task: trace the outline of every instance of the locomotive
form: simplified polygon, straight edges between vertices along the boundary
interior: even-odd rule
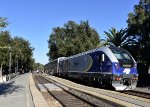
[[[49,73],[53,75],[56,75],[66,77],[75,78],[88,81],[93,81],[99,83],[103,85],[110,85],[115,88],[116,91],[131,90],[135,89],[137,84],[138,79],[137,66],[136,62],[129,52],[126,50],[122,48],[111,46],[103,46],[105,47],[101,47],[85,52],[75,55],[68,57],[61,57],[56,59],[52,61],[48,64]]]

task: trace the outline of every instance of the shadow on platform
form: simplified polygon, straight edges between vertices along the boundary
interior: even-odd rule
[[[24,88],[25,87],[23,87],[19,85],[15,85],[15,81],[12,81],[8,83],[4,83],[0,84],[0,95],[4,95],[14,93],[12,92],[17,92]]]
[[[149,88],[150,90],[150,75],[148,75],[146,76],[140,77],[140,78],[137,84],[137,87],[144,88]]]

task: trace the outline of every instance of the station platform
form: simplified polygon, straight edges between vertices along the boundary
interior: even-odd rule
[[[48,105],[40,91],[37,89],[34,83],[34,81],[31,73],[27,73],[25,74],[19,75],[9,81],[8,81],[4,83],[0,83],[0,107],[49,107],[49,105]]]

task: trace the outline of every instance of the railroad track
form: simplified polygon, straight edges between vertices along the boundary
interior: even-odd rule
[[[119,104],[115,106],[125,106],[132,107],[130,106],[134,107],[133,106],[139,107],[143,106],[145,107],[149,107],[150,103],[150,100],[146,98],[143,98],[138,96],[130,95],[123,93],[118,92],[110,90],[101,89],[99,88],[95,88],[87,86],[72,82],[68,80],[53,76],[49,76],[47,75],[48,80],[49,80],[55,84],[60,84],[60,86],[62,85],[69,88],[74,90],[81,91],[81,92],[87,94],[85,95],[89,95],[94,97],[89,99],[98,99],[103,100],[103,98],[105,103],[105,100],[109,101],[110,104],[110,102],[114,103]],[[97,102],[96,103],[97,105]],[[112,105],[113,107],[113,104]]]
[[[56,100],[47,90],[43,90],[45,91],[41,91],[42,94],[45,99],[50,107],[62,107],[62,105],[57,101]],[[33,75],[36,87],[39,88],[38,84],[42,85],[40,84],[45,83],[47,83],[47,81],[43,82],[45,81],[41,81],[41,78],[39,78],[34,75]]]
[[[127,91],[123,92],[123,93],[131,95],[140,97],[148,99],[150,99],[150,94],[148,93],[138,91],[130,90],[131,91]]]
[[[68,92],[64,90],[60,90],[62,91],[47,91],[50,92],[50,93],[56,100],[60,102],[60,104],[64,107],[92,107],[96,105],[89,103],[91,102],[83,101],[85,100],[78,98],[80,97],[75,96],[71,93]],[[45,88],[44,84],[50,84],[48,83],[52,84],[50,82],[41,76],[40,75],[36,75],[35,77],[35,81],[39,84],[39,83],[42,84]]]

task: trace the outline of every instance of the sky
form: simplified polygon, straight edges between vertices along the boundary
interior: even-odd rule
[[[99,34],[100,38],[105,38],[104,31],[108,31],[111,27],[115,27],[118,31],[122,28],[126,28],[128,26],[127,25],[126,21],[128,17],[128,13],[134,11],[134,5],[138,4],[139,0],[0,0],[0,17],[7,17],[7,22],[8,20],[9,24],[6,29],[6,30],[10,31],[10,33],[12,37],[17,36],[22,37],[30,42],[32,47],[34,47],[33,57],[34,57],[36,62],[44,64],[48,63],[48,58],[46,54],[49,52],[48,45],[49,36],[52,32],[52,28],[60,26],[61,28],[66,23],[71,20],[77,22],[75,23],[80,23],[81,20],[85,21],[88,20],[91,27],[95,29],[96,29]]]

